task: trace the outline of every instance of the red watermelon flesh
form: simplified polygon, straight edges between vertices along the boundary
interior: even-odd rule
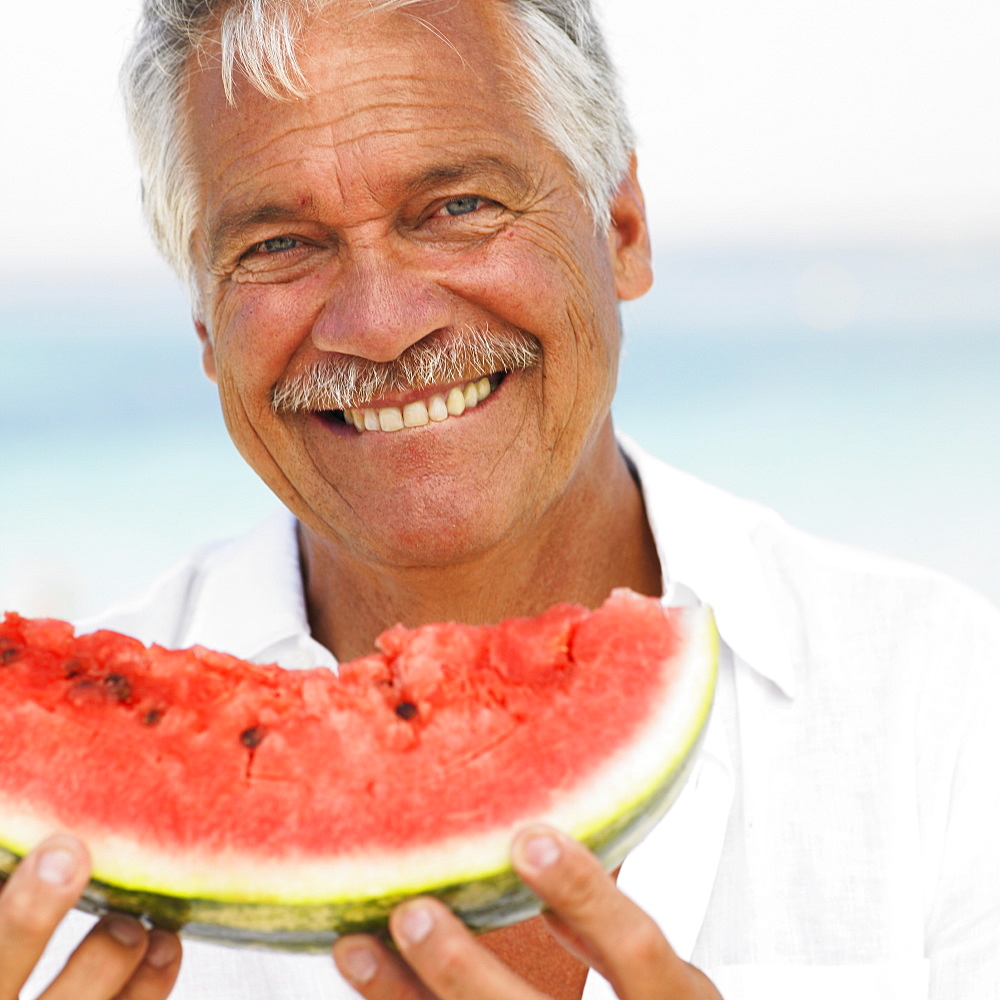
[[[378,640],[378,652],[332,670],[289,671],[250,663],[199,647],[174,652],[106,631],[76,637],[69,624],[8,614],[0,628],[0,677],[5,705],[0,720],[0,843],[14,858],[52,828],[72,829],[87,840],[95,856],[96,899],[140,909],[165,923],[211,924],[223,938],[309,946],[316,935],[381,920],[391,903],[410,892],[458,886],[480,912],[483,886],[496,880],[510,893],[503,852],[515,827],[537,818],[558,819],[603,772],[620,762],[681,689],[693,691],[671,758],[652,768],[671,787],[683,772],[707,715],[715,664],[703,618],[694,659],[691,614],[665,614],[659,602],[618,590],[600,610],[560,604],[538,617],[479,627],[447,623],[387,630]],[[611,801],[594,817],[568,818],[569,831],[602,843],[602,831],[636,810],[636,794],[608,788]],[[503,923],[513,912],[508,902],[496,898],[484,905]],[[677,681],[695,659],[698,684]]]

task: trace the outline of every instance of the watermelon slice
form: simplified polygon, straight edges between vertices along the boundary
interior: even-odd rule
[[[68,623],[7,615],[0,629],[0,871],[7,872],[30,847],[57,828],[72,830],[89,844],[95,867],[83,908],[123,910],[209,940],[294,949],[323,949],[338,933],[381,928],[394,904],[415,893],[434,892],[475,928],[498,927],[538,912],[538,904],[511,872],[507,855],[513,830],[534,820],[552,823],[589,845],[611,869],[665,812],[682,786],[707,719],[714,689],[717,639],[709,610],[663,608],[660,602],[618,589],[598,611],[563,603],[534,619],[510,619],[490,628],[438,623],[411,630],[398,626],[380,636],[377,653],[330,670],[290,671],[250,663],[199,647],[173,652],[106,631],[76,637]]]

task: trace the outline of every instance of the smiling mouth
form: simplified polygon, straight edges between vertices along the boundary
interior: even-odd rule
[[[388,405],[321,411],[320,416],[330,422],[340,423],[355,427],[359,432],[370,431],[392,432],[410,428],[425,426],[431,423],[442,423],[452,418],[461,416],[484,400],[500,385],[507,373],[500,372],[453,386],[449,390],[432,392],[428,396],[411,401],[401,406]]]

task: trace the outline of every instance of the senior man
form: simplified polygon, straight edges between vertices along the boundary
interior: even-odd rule
[[[559,599],[597,605],[614,586],[715,607],[724,643],[718,699],[699,767],[673,810],[623,865],[614,883],[585,851],[553,831],[525,830],[511,848],[518,870],[551,909],[548,915],[474,941],[440,905],[426,899],[401,906],[391,924],[398,952],[364,936],[341,939],[334,949],[337,970],[371,1000],[525,1000],[542,997],[699,998],[739,998],[988,998],[1000,989],[997,733],[989,715],[998,694],[1000,623],[984,602],[942,579],[800,535],[771,514],[672,471],[614,436],[609,413],[621,341],[617,302],[643,294],[651,282],[647,230],[628,128],[600,36],[586,0],[156,0],[148,0],[126,85],[153,232],[189,285],[205,362],[236,446],[288,508],[248,537],[197,553],[103,623],[166,645],[202,643],[295,669],[363,654],[384,626],[449,618],[477,622],[538,612]],[[31,855],[0,895],[0,998],[14,998],[34,966],[29,993],[56,977],[48,998],[153,1000],[180,998],[302,1000],[354,996],[328,958],[273,955],[187,943],[129,921],[63,917],[87,878],[84,846],[59,836]]]

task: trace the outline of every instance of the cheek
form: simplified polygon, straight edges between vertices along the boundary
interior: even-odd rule
[[[296,307],[296,297],[283,288],[269,287],[250,288],[243,286],[222,297],[213,314],[213,339],[220,392],[225,385],[243,395],[262,389],[268,392],[284,371],[310,328]]]
[[[502,320],[538,337],[547,355],[560,348],[559,343],[570,333],[589,339],[608,316],[614,316],[613,276],[608,265],[593,251],[592,240],[580,239],[579,233],[571,233],[569,239],[562,239],[557,232],[534,226],[521,228],[513,227],[500,234],[478,252],[474,259],[463,259],[460,267],[446,270],[445,281],[451,291],[492,313]],[[612,308],[602,310],[600,303],[610,297]]]
[[[599,408],[613,393],[620,346],[620,330],[613,270],[605,248],[593,235],[576,231],[562,239],[558,232],[531,233],[524,235],[505,234],[492,251],[487,265],[479,275],[478,301],[506,321],[539,338],[543,349],[546,398],[551,402],[566,393],[576,398],[585,393]]]
[[[530,329],[547,316],[557,316],[565,294],[566,277],[551,251],[540,250],[529,242],[510,234],[503,236],[486,269],[488,280],[483,283],[484,298],[495,292],[495,308],[509,313],[515,322]],[[543,330],[531,330],[540,336]]]

